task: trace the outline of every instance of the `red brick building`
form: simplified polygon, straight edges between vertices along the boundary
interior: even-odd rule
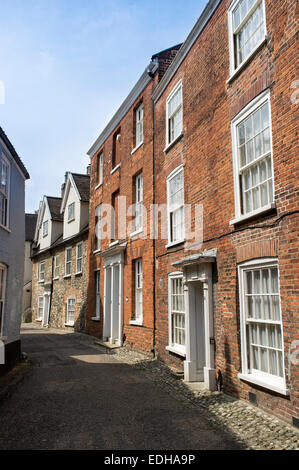
[[[298,423],[298,322],[298,165],[296,77],[297,25],[295,0],[210,0],[198,21],[164,73],[154,72],[153,84],[148,80],[142,91],[136,88],[89,152],[92,159],[90,222],[89,318],[99,319],[99,323],[88,321],[89,332],[147,351],[153,350],[158,357],[174,367],[183,369],[186,381],[202,381],[212,390],[222,383],[225,392],[253,402],[294,424]],[[104,203],[112,204],[116,214],[124,212],[118,207],[119,196],[125,195],[134,204],[139,202],[135,179],[143,170],[143,201],[148,216],[149,204],[159,204],[159,236],[155,239],[112,236],[100,246],[95,245],[95,208]],[[141,97],[144,104],[143,116],[144,142],[135,152],[136,137],[134,133]],[[102,301],[99,318],[95,314],[94,272],[99,269],[100,275],[98,303]],[[117,335],[113,336],[113,320],[105,325],[115,305],[118,310]],[[143,322],[138,325],[139,311],[137,305],[143,295]],[[102,186],[98,180],[103,159]]]
[[[89,270],[87,332],[117,345],[125,344],[149,353],[154,349],[154,311],[153,294],[154,290],[153,245],[150,235],[150,208],[154,201],[153,180],[153,111],[152,92],[178,51],[179,45],[156,54],[126,99],[107,126],[88,152],[91,158],[91,190],[90,207]],[[96,227],[100,233],[98,237]]]

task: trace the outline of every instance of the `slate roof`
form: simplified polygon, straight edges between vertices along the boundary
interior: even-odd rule
[[[1,138],[8,149],[11,155],[21,170],[25,178],[29,180],[30,176],[24,165],[13,146],[2,128],[0,126],[0,138]]]
[[[60,213],[60,211],[62,200],[61,198],[46,196],[48,203],[51,215],[51,217],[53,221],[58,221],[63,222],[63,214]]]
[[[84,202],[89,202],[90,196],[90,177],[89,175],[83,174],[71,173],[80,195],[81,200]]]
[[[25,240],[28,241],[33,241],[34,239],[36,225],[37,219],[37,214],[25,214]]]

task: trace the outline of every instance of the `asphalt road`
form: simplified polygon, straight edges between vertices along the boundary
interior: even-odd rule
[[[239,448],[233,436],[225,433],[211,425],[204,412],[195,410],[168,394],[166,390],[141,371],[117,360],[111,354],[107,354],[87,343],[79,341],[74,335],[27,328],[22,332],[22,350],[28,354],[32,364],[22,383],[18,385],[14,393],[0,405],[0,449],[37,449],[49,450],[53,449],[152,450],[174,450],[235,449]]]

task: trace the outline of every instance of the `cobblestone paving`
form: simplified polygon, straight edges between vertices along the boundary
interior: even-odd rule
[[[191,391],[186,385],[181,378],[177,377],[169,368],[159,361],[150,358],[142,354],[124,348],[114,350],[109,353],[114,354],[118,359],[127,363],[138,369],[142,370],[151,375],[152,379],[158,382],[179,400],[187,403],[191,406],[200,407],[208,410],[213,417],[211,420],[215,423],[231,431],[240,438],[240,443],[246,443],[248,449],[263,450],[299,450],[299,432],[294,428],[285,424],[280,420],[240,400],[234,399],[220,392],[198,391]]]

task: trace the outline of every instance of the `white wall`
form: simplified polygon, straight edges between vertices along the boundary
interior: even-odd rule
[[[76,192],[72,184],[70,184],[70,187],[66,202],[64,214],[63,231],[63,238],[66,239],[76,234],[80,231],[80,221],[81,217],[80,210],[80,201]],[[75,220],[68,222],[68,206],[74,202],[75,204]]]

